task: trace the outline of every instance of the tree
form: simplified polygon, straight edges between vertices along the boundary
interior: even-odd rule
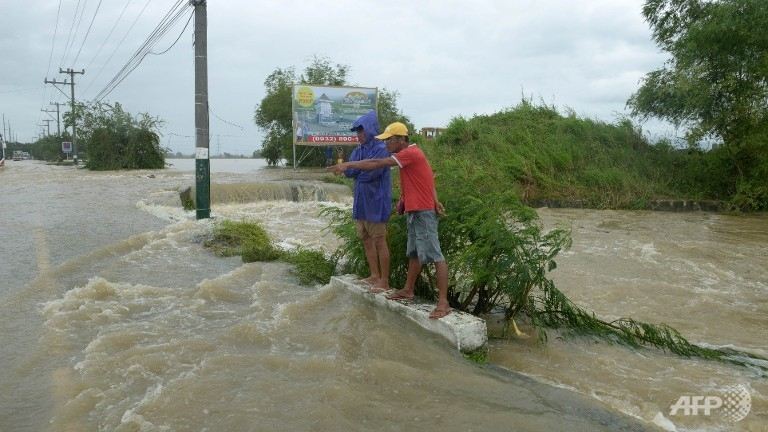
[[[161,147],[157,130],[163,121],[142,112],[135,117],[125,111],[119,103],[110,104],[98,102],[93,104],[78,106],[74,116],[78,121],[78,141],[87,155],[87,168],[95,170],[135,169],[155,169],[164,168],[166,150]],[[71,114],[66,120],[71,122]]]
[[[415,134],[415,127],[408,117],[398,110],[397,104],[397,100],[399,97],[399,92],[395,91],[390,91],[384,88],[378,92],[378,118],[380,123],[380,127],[383,128],[393,122],[400,122],[404,123],[412,134]]]
[[[655,117],[668,120],[687,129],[687,136],[692,147],[703,138],[713,138],[722,141],[723,149],[718,151],[729,159],[733,172],[724,174],[736,178],[728,192],[739,194],[746,191],[748,201],[763,200],[763,208],[768,208],[768,188],[764,174],[768,173],[768,60],[768,3],[764,0],[647,0],[642,13],[653,29],[653,36],[658,46],[672,56],[662,68],[651,72],[644,77],[641,87],[627,102],[635,115],[645,119]]]
[[[261,156],[266,159],[268,164],[274,166],[283,158],[291,164],[292,140],[292,117],[291,108],[292,86],[296,83],[314,85],[347,86],[347,77],[350,69],[348,65],[334,64],[328,58],[315,56],[300,76],[293,67],[277,68],[264,81],[266,95],[255,109],[254,122],[266,132],[262,143]],[[379,120],[382,127],[394,121],[404,122],[413,131],[413,126],[408,117],[399,112],[397,106],[398,92],[382,89],[378,96],[378,108]],[[321,148],[310,148],[308,156],[300,163],[310,166],[321,166],[326,160]]]
[[[314,56],[312,61],[305,69],[303,74],[297,77],[293,67],[283,69],[278,68],[267,77],[264,83],[266,90],[266,95],[256,109],[254,117],[255,123],[266,132],[262,147],[262,155],[272,167],[282,159],[292,162],[290,157],[292,149],[292,119],[291,108],[292,86],[296,83],[315,85],[324,85],[341,86],[345,85],[349,66],[340,64],[332,65],[329,58]],[[305,160],[308,165],[319,165],[325,160],[322,152],[317,149],[312,149],[310,154]]]

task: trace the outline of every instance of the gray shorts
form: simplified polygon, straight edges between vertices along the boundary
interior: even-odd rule
[[[406,216],[407,220],[407,251],[406,253],[408,257],[417,257],[422,264],[428,263],[445,261],[442,254],[438,238],[438,223],[435,211],[431,210],[409,212]]]

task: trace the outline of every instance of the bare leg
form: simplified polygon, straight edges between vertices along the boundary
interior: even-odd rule
[[[421,270],[422,266],[418,258],[410,257],[409,262],[406,283],[404,288],[397,291],[387,298],[404,299],[409,298],[413,299],[415,287],[415,282]]]
[[[375,243],[375,249],[378,256],[379,271],[380,277],[379,282],[373,287],[380,292],[390,290],[389,284],[390,258],[386,237],[387,236],[380,236],[373,239]]]
[[[448,283],[448,267],[445,261],[435,262],[436,275],[438,290],[438,300],[435,308],[430,315],[430,318],[436,319],[448,315],[451,310],[447,297]]]
[[[378,283],[380,278],[380,274],[378,268],[378,263],[375,245],[373,238],[367,237],[369,238],[364,239],[363,242],[366,259],[369,266],[370,276],[363,281],[373,285]]]

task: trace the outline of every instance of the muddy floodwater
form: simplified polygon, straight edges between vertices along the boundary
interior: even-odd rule
[[[194,184],[193,160],[171,160],[172,168],[154,171],[96,172],[29,161],[7,162],[0,172],[0,431],[410,431],[520,431],[768,430],[768,379],[755,369],[696,359],[686,359],[656,350],[635,349],[590,338],[550,332],[546,345],[531,339],[491,340],[489,364],[482,367],[468,360],[443,341],[391,312],[377,309],[346,291],[299,284],[288,265],[279,262],[243,264],[239,258],[217,258],[200,245],[214,222],[197,220],[180,206],[179,191]],[[625,317],[673,326],[693,342],[719,347],[730,347],[768,357],[768,217],[764,215],[734,216],[712,214],[540,209],[544,225],[570,227],[575,245],[561,255],[553,276],[558,287],[576,303],[605,319]],[[322,206],[350,207],[352,197],[345,186],[320,182],[323,172],[265,168],[263,160],[212,160],[212,214],[217,218],[258,220],[282,247],[304,246],[332,251],[338,244],[319,212]],[[672,414],[670,408],[682,395],[721,397],[730,388],[746,389],[751,406],[738,423],[721,410],[694,415]]]

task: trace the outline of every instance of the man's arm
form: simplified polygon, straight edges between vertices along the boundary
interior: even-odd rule
[[[397,165],[396,161],[393,158],[389,157],[388,158],[376,159],[369,159],[358,161],[350,161],[328,167],[325,169],[339,174],[348,169],[359,169],[364,171],[368,171],[380,168],[395,166]]]
[[[435,210],[436,214],[441,216],[445,214],[444,206],[443,205],[438,199],[436,188],[433,189],[433,194],[435,205]]]

